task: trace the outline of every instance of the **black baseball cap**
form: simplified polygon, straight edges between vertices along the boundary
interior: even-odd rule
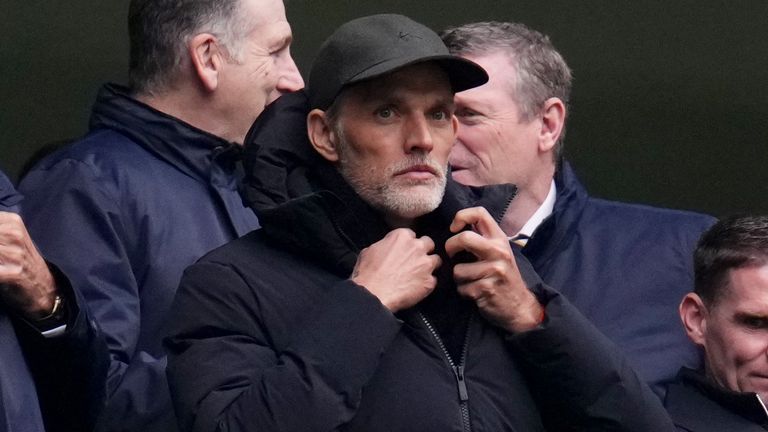
[[[488,81],[488,76],[485,70],[474,62],[450,54],[440,37],[431,29],[404,16],[395,14],[380,14],[355,19],[340,26],[322,45],[311,69],[307,91],[312,108],[328,109],[344,86],[380,76],[409,65],[429,61],[436,61],[447,73],[454,92],[458,92],[482,85]]]

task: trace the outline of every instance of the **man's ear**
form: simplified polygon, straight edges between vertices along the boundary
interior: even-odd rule
[[[566,115],[566,107],[562,100],[556,97],[553,97],[546,100],[543,107],[541,117],[542,124],[540,129],[539,151],[546,152],[551,151],[555,146],[563,131]]]
[[[225,62],[225,53],[220,46],[216,37],[209,33],[202,33],[193,37],[187,44],[187,49],[192,63],[193,69],[201,84],[206,91],[211,92],[217,89],[219,82],[219,74]]]
[[[697,345],[704,346],[707,328],[707,321],[709,312],[700,297],[695,293],[688,293],[683,299],[679,307],[679,313],[684,327],[689,338]]]
[[[335,132],[329,123],[325,111],[318,109],[314,109],[307,115],[307,129],[309,139],[315,149],[322,157],[331,162],[338,162],[339,156],[336,145],[337,139]]]

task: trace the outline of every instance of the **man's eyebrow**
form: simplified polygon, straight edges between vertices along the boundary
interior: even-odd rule
[[[462,108],[474,110],[483,110],[488,106],[484,101],[480,101],[474,100],[468,102],[462,99],[456,100],[454,97],[455,104],[457,107]]]
[[[270,49],[281,49],[291,44],[293,38],[291,33],[288,33],[275,37],[269,44]]]
[[[454,98],[453,99],[453,95],[449,96],[451,97],[442,98],[444,97],[439,98],[436,103],[440,106],[448,108],[454,109],[458,106],[457,105]]]

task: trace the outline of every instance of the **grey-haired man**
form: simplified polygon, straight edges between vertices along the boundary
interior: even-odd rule
[[[501,226],[510,238],[524,246],[522,251],[545,282],[558,289],[601,331],[620,347],[639,374],[660,396],[681,365],[697,366],[701,356],[678,325],[675,307],[679,298],[693,288],[692,251],[700,233],[714,222],[713,218],[695,213],[608,201],[590,197],[563,156],[562,149],[571,90],[571,70],[548,37],[521,24],[498,22],[480,22],[445,30],[442,37],[453,54],[478,62],[490,76],[488,84],[456,94],[457,114],[461,125],[450,159],[454,179],[461,183],[476,186],[511,182],[519,187],[518,193],[501,220]]]
[[[249,127],[267,105],[284,93],[303,88],[303,81],[290,54],[292,35],[282,0],[131,0],[127,19],[130,37],[129,88],[109,83],[100,91],[92,111],[89,134],[39,162],[23,179],[19,188],[27,198],[23,209],[29,229],[45,256],[59,266],[81,293],[108,346],[109,374],[91,384],[91,392],[107,394],[106,401],[91,410],[98,418],[98,431],[174,431],[176,426],[165,374],[166,358],[161,343],[164,322],[184,268],[208,251],[258,227],[257,218],[242,203],[237,190],[241,145]],[[52,422],[49,430],[75,430],[64,423]]]

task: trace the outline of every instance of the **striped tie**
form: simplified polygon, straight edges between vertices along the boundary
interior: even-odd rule
[[[510,238],[510,241],[517,245],[521,247],[525,247],[527,243],[530,238],[528,235],[520,233]]]

